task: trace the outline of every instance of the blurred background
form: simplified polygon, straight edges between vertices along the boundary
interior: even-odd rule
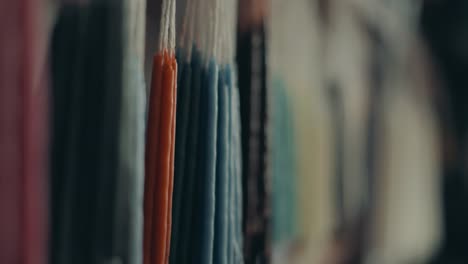
[[[126,92],[116,97],[111,87],[124,87],[126,61],[122,55],[128,43],[133,43],[144,99],[137,102],[140,124],[125,129],[145,128],[154,62],[161,38],[163,2],[175,4],[175,49],[187,48],[179,39],[189,34],[193,41],[205,38],[216,42],[216,35],[209,35],[212,25],[224,25],[228,36],[225,40],[228,60],[234,69],[239,98],[240,123],[230,129],[240,131],[241,196],[235,206],[242,211],[242,257],[225,263],[363,263],[368,264],[421,263],[468,264],[468,0],[456,0],[134,0],[6,0],[0,2],[0,263],[138,263],[130,260],[121,262],[90,257],[86,253],[107,250],[106,242],[118,241],[117,237],[80,244],[83,237],[63,232],[62,225],[78,233],[94,220],[64,224],[60,214],[85,215],[90,204],[119,204],[119,194],[126,198],[130,192],[107,184],[115,181],[120,170],[119,159],[107,160],[119,153],[120,140],[111,141],[113,133],[122,128],[113,125],[124,117],[107,115],[121,111]],[[125,15],[137,1],[139,6],[133,14],[133,31],[127,35]],[[209,21],[209,7],[225,3],[218,20]],[[99,151],[86,165],[72,162],[79,151],[83,156]],[[60,180],[71,171],[77,171],[75,178],[86,177],[81,184],[72,179],[68,185]],[[135,139],[142,147],[138,153],[143,167],[145,138],[143,131]],[[109,211],[116,226],[128,223],[118,221],[118,206]],[[59,250],[60,241],[68,241],[75,251]],[[61,161],[59,147],[67,146],[68,158]],[[82,87],[88,87],[84,95],[68,95]],[[169,258],[166,263],[200,263],[193,260],[174,262]],[[93,121],[73,126],[74,119]],[[119,190],[107,195],[107,185]],[[79,47],[88,47],[88,52],[78,53]],[[79,101],[66,100],[74,96],[82,96]],[[89,233],[90,237],[100,232],[97,228]],[[69,255],[68,262],[56,254]],[[75,147],[85,141],[85,150]],[[180,74],[182,61],[176,56]],[[106,13],[90,11],[93,6]],[[78,189],[84,192],[72,200]],[[92,127],[103,123],[98,132]],[[142,197],[140,203],[132,206],[143,207]],[[103,100],[92,100],[96,94]],[[143,178],[143,169],[136,172]]]

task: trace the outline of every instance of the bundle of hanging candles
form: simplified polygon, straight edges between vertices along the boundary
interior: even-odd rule
[[[200,263],[237,263],[242,261],[241,226],[241,187],[239,111],[239,100],[234,71],[234,39],[236,27],[236,1],[214,0],[196,0],[187,2],[180,36],[179,47],[175,48],[175,1],[163,1],[159,49],[153,60],[153,66],[149,104],[146,152],[144,254],[144,263],[185,263],[195,260]]]

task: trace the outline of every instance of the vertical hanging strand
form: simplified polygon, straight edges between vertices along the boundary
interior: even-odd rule
[[[191,91],[190,87],[191,81],[191,58],[187,56],[190,40],[188,23],[191,19],[192,7],[194,1],[188,1],[186,4],[182,29],[180,34],[179,47],[176,48],[176,58],[179,64],[178,72],[177,91],[176,118],[175,144],[173,201],[172,212],[172,223],[170,249],[170,263],[178,263],[180,258],[180,251],[178,250],[182,235],[180,231],[182,228],[182,204],[187,202],[182,199],[187,199],[186,194],[182,191],[187,180],[185,170],[185,166],[187,155],[185,148],[189,132],[188,129]]]
[[[156,213],[157,218],[154,222],[155,226],[155,231],[153,232],[154,248],[153,247],[154,254],[153,263],[165,263],[167,249],[168,217],[170,202],[171,191],[170,191],[172,151],[172,136],[173,126],[172,122],[174,98],[174,89],[173,91],[175,72],[170,57],[166,55],[163,72],[161,107],[161,130],[159,139],[160,139],[158,160],[154,161],[158,163],[159,169],[157,176],[158,178],[157,182],[158,182],[157,190],[155,194],[155,198],[157,202]]]
[[[144,134],[146,101],[145,94],[144,74],[141,51],[144,37],[141,33],[144,29],[144,22],[140,17],[145,15],[145,1],[139,0],[124,0],[123,19],[123,72],[122,76],[123,84],[121,100],[121,110],[119,149],[119,173],[116,188],[117,193],[115,202],[116,206],[115,217],[116,221],[114,229],[115,234],[114,238],[115,242],[114,254],[116,259],[120,259],[124,263],[143,263],[143,209],[141,205],[143,201],[144,173]]]
[[[153,220],[154,229],[152,234],[153,246],[152,263],[163,263],[167,261],[169,248],[168,246],[171,212],[170,210],[172,197],[173,154],[173,133],[175,128],[174,119],[175,89],[174,90],[176,78],[174,66],[174,51],[171,50],[173,29],[170,29],[172,20],[171,16],[174,12],[174,3],[165,1],[163,10],[164,14],[162,25],[163,39],[161,44],[163,56],[162,78],[161,89],[161,101],[159,143],[157,151],[157,159],[153,162],[157,163],[155,192],[153,198],[156,202],[155,211],[157,217]]]
[[[202,212],[200,220],[201,225],[201,237],[202,241],[201,256],[200,263],[213,263],[214,224],[215,212],[216,169],[217,151],[216,146],[217,140],[218,104],[218,66],[214,56],[214,40],[215,16],[216,6],[217,0],[214,0],[209,8],[210,14],[210,27],[212,31],[208,33],[207,55],[208,55],[207,61],[206,82],[202,89],[206,90],[201,100],[205,100],[205,111],[204,115],[206,115],[205,124],[206,133],[204,135],[205,162],[202,177],[203,185],[200,190],[202,195],[201,204],[200,208]]]
[[[259,3],[244,1],[247,9],[252,11],[249,24],[240,35],[238,49],[239,81],[241,109],[243,166],[242,170],[243,178],[243,228],[245,240],[244,249],[245,262],[249,263],[260,262],[269,262],[268,235],[270,214],[269,205],[269,177],[267,173],[266,159],[267,153],[267,136],[266,132],[267,124],[267,100],[265,54],[265,40],[263,22],[263,1]]]
[[[213,263],[228,263],[228,244],[227,240],[228,230],[228,206],[229,188],[228,160],[229,156],[228,143],[228,125],[229,120],[228,113],[228,98],[226,81],[225,46],[225,22],[220,22],[219,17],[224,10],[222,2],[216,5],[215,14],[215,22],[217,25],[215,28],[215,49],[214,54],[219,63],[218,92],[218,108],[217,137],[216,175],[215,194],[215,225],[214,234]]]
[[[189,84],[190,96],[188,100],[188,111],[191,115],[187,122],[188,133],[185,146],[183,146],[186,153],[186,158],[184,164],[184,183],[182,188],[185,199],[181,203],[181,213],[180,236],[177,248],[178,254],[176,255],[177,261],[172,263],[188,263],[192,257],[191,250],[191,239],[195,232],[195,223],[193,215],[195,203],[196,199],[192,199],[194,195],[194,187],[196,174],[198,153],[199,122],[201,71],[201,61],[199,49],[195,45],[195,38],[199,39],[197,34],[199,17],[197,15],[197,11],[200,5],[200,0],[193,0],[190,11],[190,27],[187,42],[186,42],[189,49],[191,74]]]
[[[198,161],[201,146],[199,138],[201,137],[200,130],[201,110],[201,105],[202,61],[200,47],[199,27],[201,18],[198,14],[198,10],[201,9],[202,3],[200,0],[194,0],[192,11],[190,37],[189,47],[191,51],[191,67],[192,71],[190,88],[191,92],[190,103],[190,110],[191,117],[188,124],[189,134],[188,134],[186,147],[187,157],[185,166],[186,182],[184,185],[184,194],[189,198],[185,200],[182,212],[181,237],[181,242],[179,247],[181,258],[180,263],[189,263],[191,255],[193,258],[192,247],[198,246],[198,244],[192,244],[191,241],[197,234],[198,229],[195,227],[196,223],[196,217],[198,214],[196,211],[197,200],[195,196],[196,192],[195,189],[196,185],[200,180],[197,171],[200,165]]]
[[[145,163],[145,182],[144,205],[144,264],[149,264],[153,263],[152,256],[154,249],[153,233],[155,232],[156,227],[155,223],[157,223],[156,219],[162,216],[156,213],[156,208],[159,207],[155,198],[155,194],[159,185],[157,180],[158,160],[158,155],[160,131],[160,119],[163,76],[162,75],[165,58],[165,54],[163,48],[166,20],[165,16],[166,12],[167,1],[163,0],[161,20],[161,26],[158,47],[158,51],[153,59],[153,68],[151,78],[151,84],[149,102],[146,138]]]

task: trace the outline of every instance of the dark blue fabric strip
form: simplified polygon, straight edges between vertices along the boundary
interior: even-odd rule
[[[207,77],[207,85],[201,88],[205,89],[206,101],[206,111],[202,113],[206,122],[205,144],[202,149],[203,163],[205,164],[203,173],[199,175],[204,185],[200,191],[203,205],[200,209],[202,219],[201,224],[201,233],[200,240],[201,244],[200,259],[201,263],[208,264],[213,263],[214,224],[215,212],[215,193],[216,181],[217,135],[218,109],[218,66],[214,59],[210,59],[208,66]]]
[[[180,228],[182,210],[183,194],[183,187],[186,181],[185,177],[186,173],[185,169],[186,159],[186,146],[188,137],[189,117],[190,107],[192,70],[190,62],[184,60],[185,50],[178,49],[177,55],[178,57],[180,74],[178,76],[178,87],[176,125],[175,157],[173,199],[172,218],[171,249],[170,254],[170,263],[178,263],[178,258],[180,254],[177,249],[180,242]]]
[[[188,121],[188,131],[187,140],[185,148],[186,152],[186,156],[184,170],[185,175],[182,190],[182,194],[185,198],[181,204],[180,226],[179,239],[177,246],[178,257],[177,262],[170,263],[188,263],[193,262],[191,243],[192,239],[196,234],[192,228],[196,223],[195,218],[196,214],[194,206],[196,206],[194,197],[195,191],[195,179],[198,175],[196,174],[197,164],[199,154],[198,150],[199,146],[199,124],[202,117],[200,117],[200,91],[202,79],[202,70],[200,53],[197,49],[193,48],[191,63],[191,84],[190,82],[191,95],[188,102],[190,111]]]

